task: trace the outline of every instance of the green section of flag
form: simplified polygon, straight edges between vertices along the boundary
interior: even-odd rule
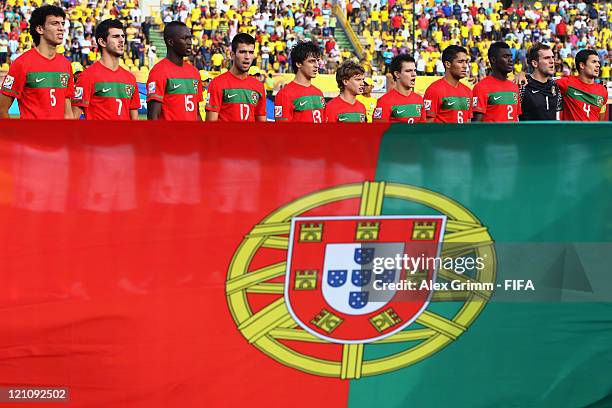
[[[466,97],[449,97],[442,97],[442,109],[451,110],[460,110],[462,111],[469,110],[470,104],[470,99]]]
[[[391,115],[392,118],[402,118],[419,117],[421,116],[421,112],[423,108],[420,104],[408,104],[404,105],[396,105],[392,106],[392,110]]]
[[[323,97],[314,95],[304,96],[293,100],[294,111],[298,112],[299,111],[316,110],[325,108],[325,101]]]
[[[494,92],[489,94],[488,99],[488,105],[512,105],[518,103],[518,96],[516,92]]]
[[[567,96],[580,101],[584,103],[592,105],[601,108],[604,102],[604,98],[596,94],[592,94],[576,88],[570,86],[568,87]]]
[[[193,95],[197,93],[198,84],[198,80],[191,79],[185,78],[168,78],[166,82],[166,94],[172,94]]]
[[[224,89],[222,99],[224,103],[240,103],[252,105],[256,105],[261,97],[261,95],[256,91],[249,89],[236,88],[234,89]]]
[[[99,97],[110,98],[127,99],[131,98],[135,91],[135,87],[133,85],[124,83],[116,82],[99,82],[94,84],[94,94]]]
[[[67,72],[31,72],[26,75],[26,88],[67,88],[70,76]]]
[[[612,124],[547,124],[448,125],[442,128],[427,124],[410,130],[404,125],[393,125],[385,135],[380,150],[376,180],[414,185],[437,192],[454,200],[469,210],[488,228],[497,248],[497,282],[524,272],[535,281],[537,291],[553,287],[555,296],[528,303],[520,300],[491,301],[458,338],[445,347],[415,364],[387,373],[351,381],[349,407],[451,407],[455,408],[514,407],[612,407],[612,302],[609,295],[612,278],[605,255],[594,256],[586,247],[612,242],[612,224],[608,220],[612,203]],[[437,210],[417,203],[391,198],[383,203],[383,215],[438,214]],[[404,343],[365,345],[364,360],[387,357],[421,344],[423,340]],[[451,319],[463,303],[447,301],[429,304],[428,311]],[[572,261],[567,261],[569,252],[562,248],[569,242],[577,242]],[[509,242],[522,245],[520,251],[508,251]],[[542,251],[543,243],[553,243],[557,245]],[[416,328],[413,322],[407,330]]]
[[[342,113],[338,115],[338,121],[341,122],[366,122],[366,116],[361,113],[356,112],[352,113]]]

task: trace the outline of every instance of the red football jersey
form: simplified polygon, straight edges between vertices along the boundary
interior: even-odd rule
[[[483,122],[518,122],[518,116],[522,113],[519,98],[519,92],[518,85],[508,80],[500,80],[488,75],[473,88],[473,112],[479,112],[484,114]]]
[[[556,80],[563,96],[563,108],[561,116],[561,120],[576,121],[599,121],[599,117],[600,113],[606,113],[608,94],[607,89],[602,85],[597,83],[589,84],[582,82],[578,76],[568,76]]]
[[[365,123],[367,120],[365,107],[360,101],[356,101],[352,104],[347,102],[339,96],[326,103],[325,113],[326,111],[327,122],[361,122]]]
[[[472,91],[464,83],[459,82],[456,87],[450,84],[445,78],[441,78],[430,85],[427,89],[424,96],[424,104],[427,118],[433,118],[435,123],[464,123],[469,121],[472,116]]]
[[[313,85],[308,86],[304,86],[292,81],[283,87],[278,93],[275,98],[275,110],[274,115],[276,121],[305,122],[303,123],[322,123],[325,119],[326,102],[322,92]]]
[[[24,53],[13,62],[3,82],[0,92],[4,95],[18,99],[21,119],[63,119],[65,112],[65,99],[73,97],[74,89],[72,70],[70,63],[63,55],[57,54],[51,59],[42,56],[35,47]]]
[[[168,59],[164,58],[156,64],[150,72],[147,84],[147,101],[153,100],[162,103],[160,119],[171,120],[198,120],[198,104],[202,99],[202,86],[198,70],[190,64],[185,61],[181,67],[176,65]]]
[[[414,123],[425,122],[426,120],[423,98],[413,91],[407,96],[400,93],[394,88],[378,99],[376,108],[373,115],[373,122],[380,122],[405,123]]]
[[[244,121],[255,122],[255,116],[266,116],[266,100],[264,86],[260,81],[249,75],[246,79],[241,79],[237,77],[229,71],[213,79],[209,85],[206,106],[206,111],[219,112],[219,121],[224,121],[237,122]]]
[[[133,74],[121,67],[114,71],[105,66],[99,60],[85,70],[78,78],[72,105],[84,108],[86,119],[109,120],[130,120],[130,110],[136,110],[140,108],[140,100],[136,80]]]

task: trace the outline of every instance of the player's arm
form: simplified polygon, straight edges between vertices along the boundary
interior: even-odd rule
[[[217,85],[216,78],[211,81],[209,85],[206,106],[206,122],[215,122],[219,120],[219,113],[221,108],[222,100],[222,91],[221,87]]]
[[[9,118],[9,110],[15,98],[19,99],[23,91],[25,85],[26,77],[21,61],[19,59],[11,64],[9,71],[5,77],[0,90],[0,118]]]
[[[74,117],[72,110],[72,105],[71,101],[74,96],[75,88],[74,79],[71,66],[70,69],[70,74],[65,98],[64,119],[73,119]],[[76,119],[80,119],[77,116]]]
[[[130,120],[137,120],[139,119],[138,115],[138,111],[141,107],[141,103],[139,91],[137,83],[134,76],[132,84],[133,88],[133,92],[130,101],[129,112]]]
[[[377,104],[373,116],[373,123],[384,123],[390,121],[391,110],[384,101],[380,100],[383,98],[377,99]]]
[[[7,119],[11,116],[9,116],[9,111],[10,107],[13,103],[14,97],[11,97],[4,94],[0,94],[0,118],[3,119]]]
[[[89,79],[89,75],[86,69],[79,77],[75,88],[74,95],[71,102],[72,112],[73,118],[78,119],[86,112],[86,108],[89,104],[90,100],[91,92],[93,85]]]
[[[608,106],[605,102],[601,109],[599,116],[599,121],[607,121]]]
[[[293,106],[292,102],[288,97],[285,92],[281,90],[276,96],[274,102],[275,105],[274,112],[275,121],[280,121],[285,122],[293,120]]]
[[[263,84],[261,84],[259,91],[260,96],[256,105],[254,113],[256,122],[267,122],[266,102],[267,103],[265,90]]]
[[[426,121],[432,123],[430,122],[434,122],[438,112],[438,98],[436,93],[432,86],[429,86],[426,91],[424,95],[424,109],[426,116]]]
[[[157,70],[154,69],[150,74],[147,83],[147,116],[148,120],[158,120],[161,114],[163,98],[165,94],[165,78],[161,78],[161,76],[157,75]]]
[[[65,97],[65,102],[64,119],[73,119],[75,118],[73,113],[72,108],[71,100],[68,96],[66,99]],[[80,116],[76,118],[78,119]]]
[[[486,90],[478,84],[474,87],[473,92],[472,111],[473,113],[472,122],[479,122],[483,121],[484,115],[487,109],[488,97]]]
[[[147,103],[147,119],[150,120],[155,120],[159,119],[161,113],[162,107],[162,103],[156,100],[149,100]]]

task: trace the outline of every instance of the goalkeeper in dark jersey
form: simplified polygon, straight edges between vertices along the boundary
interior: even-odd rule
[[[548,45],[537,43],[528,50],[527,61],[529,66],[533,72],[526,77],[528,83],[521,85],[519,90],[522,114],[518,117],[520,121],[557,120],[563,107],[562,103],[563,99],[560,88],[553,79],[555,71],[555,63],[553,51]]]

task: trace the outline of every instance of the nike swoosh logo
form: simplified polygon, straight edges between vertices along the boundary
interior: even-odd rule
[[[454,102],[448,102],[447,105],[450,106],[454,105],[456,103]]]
[[[300,102],[299,106],[303,106],[306,105],[307,102],[305,100],[304,102]]]
[[[401,113],[405,112],[405,110],[400,110],[402,111],[399,110],[395,112],[398,114],[402,114]]]
[[[36,78],[35,81],[37,83],[44,81],[46,78]]]
[[[181,86],[183,84],[174,84],[173,87],[173,89],[175,89]]]
[[[238,95],[239,94],[231,94],[233,95],[228,95],[228,98],[232,98]]]
[[[500,96],[496,97],[493,97],[494,100],[498,100],[502,97]]]
[[[539,90],[532,90],[531,92],[534,94],[539,92]]]
[[[111,88],[104,88],[103,87],[102,92],[105,93],[111,90]]]
[[[338,120],[341,122],[348,120],[345,118],[339,118]]]
[[[576,92],[573,94],[577,96],[581,96],[584,94]]]

